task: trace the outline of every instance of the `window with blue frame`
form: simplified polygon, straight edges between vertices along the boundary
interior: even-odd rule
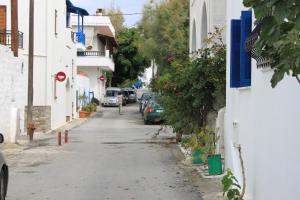
[[[252,11],[242,11],[240,19],[235,19],[231,21],[231,39],[230,43],[231,47],[230,58],[230,84],[231,88],[235,88],[251,86],[251,58],[250,53],[247,52],[246,47],[246,41],[247,37],[251,34],[252,28]]]

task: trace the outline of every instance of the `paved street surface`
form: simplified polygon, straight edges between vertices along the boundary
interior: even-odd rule
[[[169,140],[170,131],[163,132],[157,139],[151,139],[160,126],[156,125],[145,126],[138,111],[137,105],[130,105],[124,108],[123,114],[119,116],[117,108],[107,108],[79,127],[71,130],[71,143],[62,147],[58,147],[55,140],[46,140],[35,147],[26,150],[14,157],[8,157],[10,168],[10,180],[7,200],[130,200],[134,199],[141,200],[201,200],[199,189],[190,182],[190,174],[182,168],[180,163],[182,156],[176,145]]]

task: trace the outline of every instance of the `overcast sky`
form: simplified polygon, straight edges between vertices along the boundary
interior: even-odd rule
[[[124,14],[133,13],[141,13],[142,11],[143,5],[149,1],[147,0],[71,0],[72,3],[76,6],[78,6],[87,10],[91,14],[95,14],[96,9],[99,8],[110,8],[112,4],[112,1],[114,1],[115,7],[120,7]],[[127,27],[131,27],[135,25],[139,20],[141,17],[141,15],[136,15],[132,16],[124,16],[125,18],[125,24]]]

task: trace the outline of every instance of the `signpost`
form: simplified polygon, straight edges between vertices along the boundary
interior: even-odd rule
[[[57,99],[57,86],[56,82],[59,81],[59,82],[63,82],[65,81],[67,77],[65,73],[63,72],[59,72],[55,75],[54,84],[54,99]]]
[[[60,82],[64,82],[66,79],[66,74],[63,72],[58,72],[56,75],[56,80]]]

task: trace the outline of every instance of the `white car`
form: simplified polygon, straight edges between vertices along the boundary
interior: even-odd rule
[[[110,87],[112,88],[107,88],[106,94],[105,94],[103,103],[101,104],[105,107],[106,106],[119,106],[119,100],[118,95],[122,95],[122,90],[120,88],[116,88]],[[124,104],[123,101],[122,104]]]

